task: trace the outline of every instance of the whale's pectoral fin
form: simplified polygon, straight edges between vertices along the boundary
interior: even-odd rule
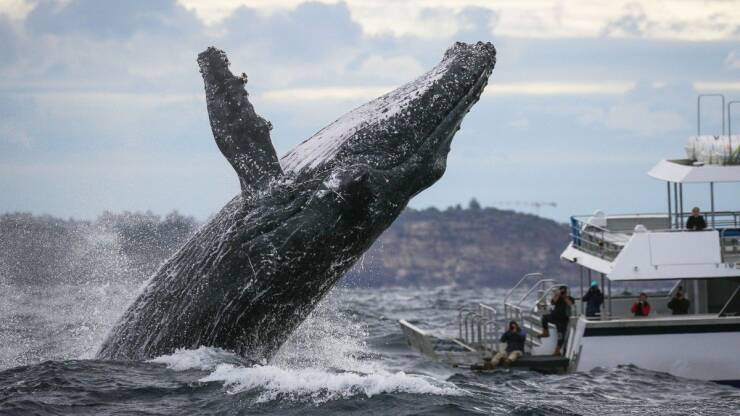
[[[211,47],[198,55],[198,63],[204,80],[208,112],[214,138],[219,148],[238,174],[243,194],[248,194],[263,188],[273,179],[283,174],[274,148],[270,138],[271,123],[256,114],[244,86],[247,81],[246,73],[236,78],[229,69],[229,62],[224,51]]]

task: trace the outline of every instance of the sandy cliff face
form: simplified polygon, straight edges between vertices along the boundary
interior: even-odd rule
[[[573,268],[560,260],[559,255],[568,243],[568,229],[566,225],[535,216],[490,208],[480,209],[452,209],[442,211],[431,209],[421,211],[407,210],[380,238],[349,276],[350,281],[363,285],[412,285],[507,286],[527,272],[546,271],[550,274],[569,281],[575,277]]]

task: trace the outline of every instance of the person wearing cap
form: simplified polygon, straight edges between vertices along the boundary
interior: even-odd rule
[[[597,281],[592,281],[589,289],[586,294],[582,297],[582,301],[586,302],[586,317],[596,317],[600,315],[600,310],[602,303],[603,305],[604,298],[603,294],[599,288]]]
[[[515,361],[523,355],[524,348],[526,337],[526,333],[524,329],[522,329],[516,321],[511,321],[506,332],[501,336],[500,341],[507,344],[505,351],[501,351],[496,354],[491,361],[485,364],[485,369],[492,369],[499,365],[502,361],[507,364],[510,364]]]

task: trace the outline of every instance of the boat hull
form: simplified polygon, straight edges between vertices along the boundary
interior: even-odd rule
[[[571,369],[575,371],[588,371],[597,367],[614,367],[618,365],[630,364],[646,369],[668,373],[681,377],[722,382],[732,384],[740,380],[740,360],[736,360],[740,341],[740,317],[718,317],[714,315],[691,315],[683,317],[640,318],[608,321],[589,321],[582,317],[578,319],[576,327],[571,339],[568,355],[572,360]]]

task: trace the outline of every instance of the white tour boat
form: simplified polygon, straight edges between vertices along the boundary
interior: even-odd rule
[[[740,135],[732,135],[731,121],[725,134],[725,101],[722,95],[722,135],[702,137],[700,121],[702,97],[697,100],[697,135],[689,139],[686,158],[659,161],[647,174],[666,183],[667,212],[656,214],[607,215],[600,211],[592,215],[571,217],[571,241],[560,257],[576,265],[579,271],[580,291],[571,285],[569,289],[576,302],[572,307],[562,357],[554,357],[556,337],[538,338],[542,330],[540,318],[547,310],[550,297],[562,284],[557,280],[538,273],[527,274],[506,296],[502,313],[492,306],[479,304],[460,309],[458,317],[459,335],[453,338],[438,338],[406,321],[399,322],[411,346],[435,359],[461,366],[482,364],[483,360],[502,348],[498,341],[503,323],[513,320],[520,322],[528,334],[524,357],[514,365],[542,371],[586,371],[596,368],[629,364],[682,377],[714,381],[740,386],[740,211],[715,211],[715,183],[740,183]],[[690,208],[684,206],[683,187],[688,184],[705,184],[707,188],[707,209],[703,214],[707,227],[700,231],[686,229]],[[635,317],[630,308],[637,299],[637,293],[612,293],[613,286],[630,286],[669,288],[648,298],[652,309],[647,316]],[[603,289],[604,301],[597,316],[587,317],[581,298],[593,280]],[[687,314],[674,315],[666,305],[680,289],[691,303]],[[740,103],[732,100],[727,106],[728,118],[733,104]],[[556,334],[552,324],[549,333]]]

